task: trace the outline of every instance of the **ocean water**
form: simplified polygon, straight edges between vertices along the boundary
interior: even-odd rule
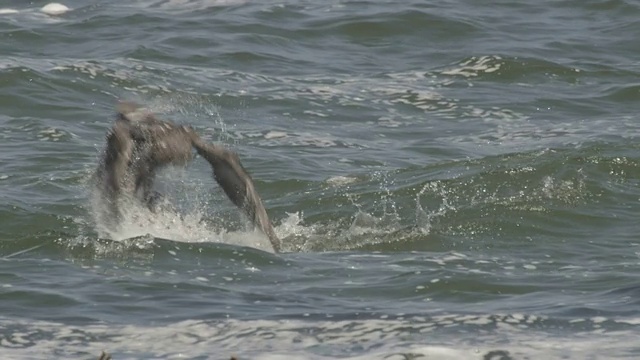
[[[64,7],[48,6],[46,1],[3,0],[0,7],[0,359],[96,359],[103,349],[115,359],[323,359],[476,359],[483,360],[640,358],[640,144],[640,47],[640,3],[626,0],[512,1],[420,1],[82,0],[64,0]],[[191,125],[208,140],[236,150],[251,173],[285,249],[274,255],[266,238],[252,230],[214,182],[207,163],[198,158],[185,169],[166,169],[156,185],[176,209],[153,215],[131,204],[123,231],[110,238],[103,236],[91,195],[91,179],[119,100],[138,101],[165,118]]]

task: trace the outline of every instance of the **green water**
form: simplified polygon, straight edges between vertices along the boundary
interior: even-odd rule
[[[0,4],[0,355],[7,359],[95,359],[105,349],[116,359],[225,359],[236,353],[240,359],[499,359],[603,359],[640,357],[638,299],[640,184],[640,53],[637,46],[640,6],[630,1],[475,2],[470,0],[428,2],[181,0],[65,1],[70,10],[55,17],[39,11],[47,2],[8,1]],[[127,210],[130,218],[115,239],[105,239],[93,216],[97,210],[90,193],[91,179],[118,100],[133,100],[147,105],[161,116],[192,126],[207,139],[234,148],[252,175],[283,244],[284,254],[273,254],[266,239],[251,230],[212,179],[208,165],[199,158],[186,169],[168,169],[156,184],[178,210],[153,215],[135,206]]]

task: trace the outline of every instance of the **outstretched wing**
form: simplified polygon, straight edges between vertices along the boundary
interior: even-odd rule
[[[250,176],[241,164],[239,157],[235,153],[217,145],[205,143],[199,139],[195,139],[193,144],[199,154],[211,164],[214,174],[214,178],[234,204],[243,210],[255,226],[259,227],[268,237],[275,251],[280,252],[281,244],[274,231],[261,199],[255,188],[254,184]]]

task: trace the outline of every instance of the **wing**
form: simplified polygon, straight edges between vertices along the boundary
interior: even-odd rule
[[[105,178],[105,184],[110,195],[114,195],[118,193],[125,179],[128,168],[128,164],[131,160],[134,149],[134,143],[129,133],[129,125],[121,121],[117,121],[108,134],[106,140],[106,146],[101,165]]]
[[[193,143],[198,153],[210,163],[213,169],[215,179],[233,203],[244,211],[254,225],[260,228],[268,237],[275,251],[279,252],[281,248],[281,243],[274,231],[261,199],[250,176],[242,165],[238,156],[234,153],[228,150],[223,147],[212,144],[207,144],[197,138]]]
[[[128,185],[128,167],[133,155],[134,147],[134,141],[129,137],[128,125],[124,122],[118,119],[109,132],[106,138],[106,146],[100,162],[96,172],[96,190],[98,190],[101,198],[105,201],[105,207],[103,215],[106,216],[105,220],[112,226],[116,226],[119,221],[120,213],[118,208],[117,197]]]

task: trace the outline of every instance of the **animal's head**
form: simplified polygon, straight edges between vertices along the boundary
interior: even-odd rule
[[[118,103],[117,108],[117,120],[125,121],[132,124],[153,122],[157,120],[151,111],[143,107],[136,103],[127,101],[123,101]]]

